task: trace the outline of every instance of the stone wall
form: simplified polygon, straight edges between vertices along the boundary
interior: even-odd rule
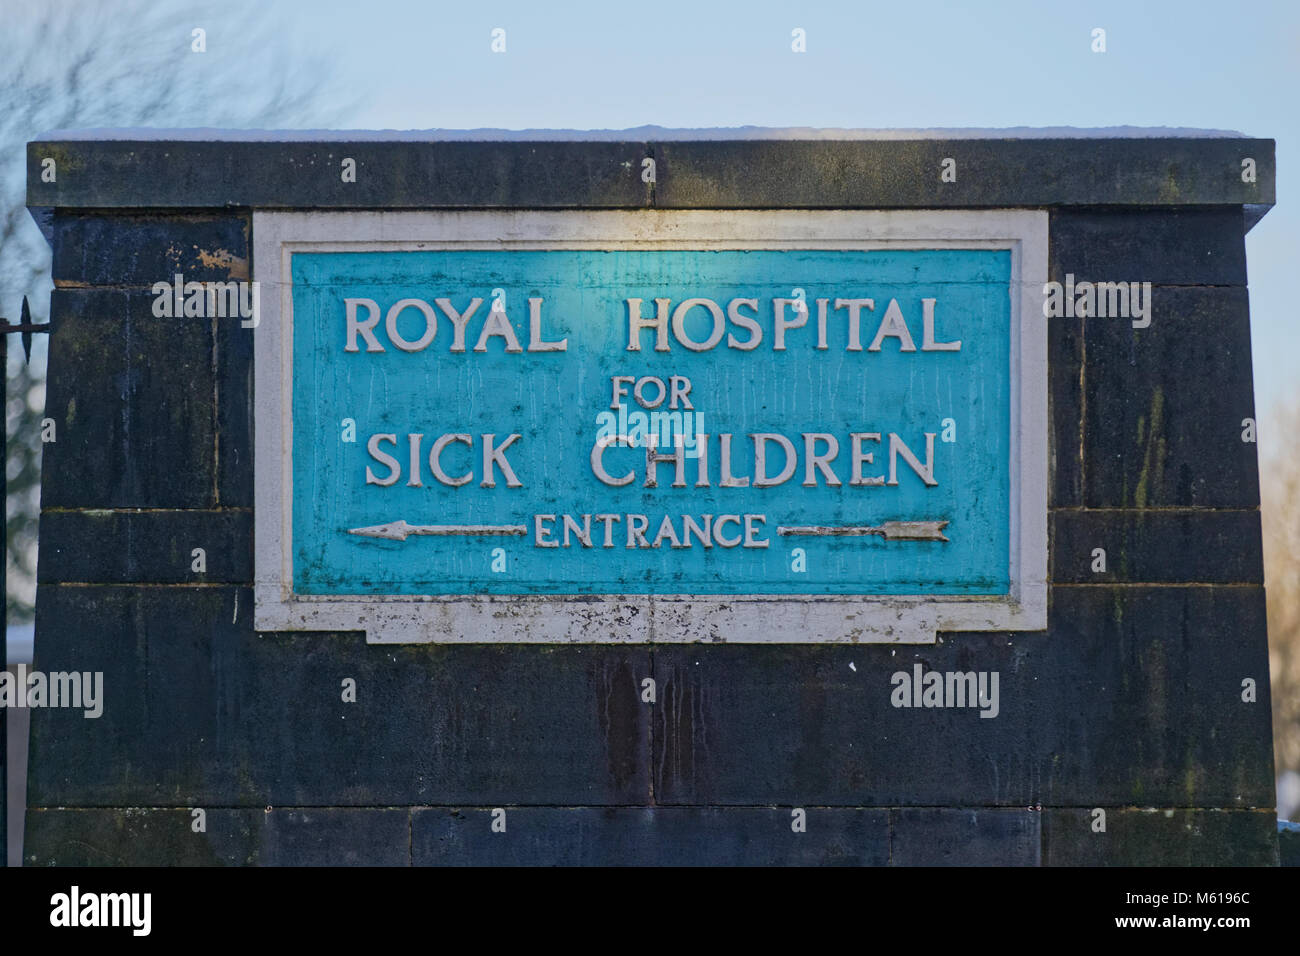
[[[44,447],[35,668],[104,672],[106,709],[97,721],[68,709],[33,710],[25,860],[28,864],[568,863],[1259,864],[1277,861],[1256,445],[1242,441],[1243,419],[1254,418],[1244,233],[1273,201],[1273,142],[1217,139],[441,143],[67,141],[29,145],[29,201],[54,250],[47,415],[57,421],[57,441]],[[1049,625],[1047,633],[943,635],[935,646],[761,645],[377,646],[358,633],[255,633],[252,626],[253,470],[252,332],[235,320],[154,318],[150,288],[157,281],[250,279],[252,208],[1044,208],[1050,210],[1050,277],[1153,282],[1154,322],[1143,330],[1115,318],[1050,320]],[[893,709],[888,675],[919,662],[928,669],[1000,671],[1002,711]],[[341,156],[358,158],[358,182],[339,182]],[[939,161],[957,157],[958,183],[940,183]],[[57,158],[58,182],[41,181],[41,159]],[[1257,160],[1258,182],[1241,182],[1241,158]],[[357,703],[340,701],[342,678],[357,680]],[[642,678],[656,679],[657,702],[641,702]],[[191,571],[192,548],[206,549],[207,572]],[[657,159],[656,183],[641,180],[643,157]],[[493,808],[506,809],[506,833],[491,830]],[[1107,572],[1092,571],[1094,548],[1107,550]],[[792,831],[792,809],[805,810],[806,832]],[[205,809],[206,832],[194,833],[192,809]],[[1243,678],[1257,682],[1255,702],[1243,702]],[[1094,832],[1095,808],[1106,810],[1106,832]]]

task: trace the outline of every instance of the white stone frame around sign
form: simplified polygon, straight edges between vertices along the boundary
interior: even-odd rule
[[[1040,307],[1047,277],[1048,215],[1031,210],[927,211],[776,210],[495,211],[253,212],[254,280],[261,284],[261,315],[255,335],[255,628],[260,631],[365,631],[369,643],[831,643],[934,643],[937,632],[1046,630],[1047,620],[1047,326]],[[1002,248],[1011,251],[1011,395],[1010,492],[1010,592],[1005,595],[499,595],[300,595],[292,593],[292,321],[291,256],[298,251],[400,251],[444,248],[539,249],[881,249]]]

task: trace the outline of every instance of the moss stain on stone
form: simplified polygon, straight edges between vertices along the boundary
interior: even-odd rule
[[[1179,178],[1180,170],[1177,165],[1170,165],[1167,170],[1165,178],[1160,187],[1160,201],[1172,204],[1177,204],[1183,191],[1180,185]]]
[[[1158,489],[1162,484],[1165,453],[1165,441],[1162,436],[1163,424],[1163,389],[1157,385],[1153,392],[1149,425],[1144,417],[1138,418],[1137,437],[1138,445],[1143,448],[1143,463],[1135,494],[1135,503],[1138,508],[1146,508],[1153,489]]]

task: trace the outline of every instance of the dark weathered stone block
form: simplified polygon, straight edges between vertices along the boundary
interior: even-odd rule
[[[224,587],[135,587],[44,585],[38,594],[37,668],[104,672],[104,715],[88,720],[75,710],[34,710],[28,798],[32,806],[381,806],[528,803],[630,804],[649,800],[649,706],[640,702],[639,680],[650,671],[647,650],[622,647],[367,645],[360,634],[254,634],[250,590]],[[342,702],[342,680],[356,680],[357,702]]]
[[[144,292],[57,290],[52,295],[46,415],[55,421],[57,441],[43,445],[42,504],[44,508],[204,508],[214,506],[213,319],[157,318],[152,313],[152,296]]]
[[[1082,502],[1083,452],[1082,442],[1083,424],[1082,383],[1083,343],[1082,331],[1078,325],[1064,321],[1044,320],[1048,322],[1049,479],[1048,486],[1049,508],[1079,506]]]
[[[36,210],[52,207],[332,207],[336,208],[541,207],[636,207],[650,204],[652,187],[641,180],[641,159],[652,155],[658,162],[653,204],[676,208],[775,208],[1046,207],[1057,205],[1269,206],[1275,201],[1275,142],[1261,139],[1185,137],[1045,138],[859,138],[800,140],[757,136],[748,140],[657,138],[653,127],[628,131],[628,141],[565,141],[550,134],[535,141],[483,142],[438,140],[434,130],[426,141],[242,142],[69,140],[27,144],[28,205]],[[61,172],[55,184],[41,181],[41,162],[55,158]],[[1257,183],[1242,183],[1240,161],[1248,156],[1257,162]],[[940,181],[940,162],[949,156],[957,161],[957,182]],[[341,182],[342,158],[356,159],[356,182]]]
[[[1052,591],[1051,626],[1046,634],[998,635],[952,634],[934,646],[688,646],[655,648],[654,659],[659,696],[655,711],[655,796],[663,804],[1030,806],[1064,798],[1176,805],[1261,806],[1272,799],[1262,588],[1056,588]],[[891,705],[892,673],[910,674],[918,662],[924,671],[999,672],[999,716],[982,719],[977,708],[897,708]],[[1240,701],[1245,677],[1257,681],[1257,703]]]
[[[257,862],[258,834],[263,825],[264,810],[206,809],[206,833],[194,833],[192,808],[46,808],[29,806],[26,816],[23,864],[27,866],[184,866],[248,865]]]
[[[1193,507],[1256,508],[1259,502],[1256,444],[1242,442],[1243,420],[1254,417],[1248,304],[1245,288],[1155,288],[1151,327],[1135,330],[1127,319],[1086,319],[1084,498],[1087,507]]]
[[[1049,279],[1063,283],[1068,272],[1078,281],[1134,281],[1165,285],[1221,285],[1242,286],[1246,285],[1245,224],[1240,207],[1202,209],[1158,208],[1139,210],[1053,209],[1050,224]]]
[[[1265,203],[1273,201],[1272,144],[1265,140],[1169,139],[957,139],[653,142],[658,166],[656,205],[667,208],[717,207],[884,208],[1026,207],[1064,205],[1184,205]],[[1256,159],[1260,169],[1268,167],[1255,184],[1242,184],[1240,160],[1246,155]],[[940,181],[942,159],[956,159],[957,182]],[[39,194],[29,175],[29,204]]]
[[[805,808],[807,832],[792,831],[792,808],[616,808],[504,807],[506,832],[492,832],[492,808],[422,809],[413,814],[412,836],[413,860],[416,865],[591,865],[666,866],[880,865],[888,861],[888,814],[886,810]]]
[[[24,864],[31,866],[185,866],[197,865],[400,866],[409,865],[409,813],[403,809],[342,808],[256,809],[203,808],[203,832],[196,832],[193,808],[37,808],[28,811]]]
[[[1040,829],[1041,813],[1026,809],[963,809],[903,808],[891,811],[891,864],[898,866],[1037,866],[1040,861]]]
[[[58,581],[104,583],[147,582],[160,583],[252,583],[252,513],[247,511],[47,511],[42,517],[38,579],[41,583]],[[204,549],[205,573],[193,570],[195,547]]]
[[[120,207],[179,208],[226,207],[333,208],[552,208],[578,206],[635,208],[647,205],[652,188],[641,180],[641,159],[648,155],[644,142],[383,142],[240,142],[84,141],[28,144],[31,205],[106,209]],[[55,184],[41,182],[41,159],[55,158],[62,172]],[[356,181],[342,181],[343,158],[355,159]]]
[[[247,216],[229,215],[219,217],[137,214],[96,214],[62,213],[54,217],[52,274],[55,281],[92,285],[151,287],[155,282],[173,282],[176,273],[184,275],[184,281],[224,281],[249,279],[249,235],[251,227]]]
[[[1271,810],[1162,809],[1110,807],[1105,809],[1105,832],[1094,832],[1094,810],[1085,808],[1049,808],[1044,810],[1044,866],[1269,866],[1278,864],[1276,819]]]
[[[216,439],[217,501],[224,507],[254,507],[253,457],[254,426],[253,351],[255,328],[244,328],[239,320],[216,320]]]
[[[1056,511],[1051,516],[1050,580],[1057,582],[1092,584],[1111,582],[1134,583],[1263,583],[1260,517],[1259,511]],[[1094,573],[1092,552],[1098,547],[1106,551],[1106,571]]]
[[[1240,807],[1270,806],[1274,800],[1263,588],[1257,587],[1057,587],[1053,591],[1052,624],[1045,656],[1020,662],[1041,695],[1034,733],[1043,777],[1032,804],[1056,804]],[[1244,679],[1256,682],[1256,701],[1242,701]]]
[[[860,646],[697,646],[655,649],[655,670],[659,688],[655,735],[656,799],[663,803],[699,803],[851,805],[940,804],[949,801],[1032,804],[1033,722],[1039,707],[1036,687],[1014,677],[1015,659],[1044,643],[1039,636],[964,635],[940,645],[916,647]],[[915,662],[929,669],[999,670],[1001,713],[994,719],[980,718],[978,709],[904,709],[891,706],[891,673],[911,671]],[[1007,766],[1001,777],[990,767],[990,758]],[[961,749],[949,746],[955,738],[968,742]]]
[[[265,814],[256,861],[260,865],[289,866],[405,866],[410,864],[410,813],[406,809],[344,808],[277,808]]]

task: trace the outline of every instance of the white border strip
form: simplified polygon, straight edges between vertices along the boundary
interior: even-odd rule
[[[1047,272],[1048,215],[1041,211],[646,211],[254,212],[254,277],[263,287],[261,320],[255,331],[255,627],[259,630],[366,631],[370,643],[681,643],[698,641],[744,643],[934,643],[937,631],[1046,630],[1047,621],[1047,327],[1039,309]],[[989,599],[958,595],[587,595],[309,596],[292,594],[292,309],[290,261],[294,251],[412,251],[437,248],[838,249],[1006,248],[1011,251],[1012,384],[1010,462],[1011,507],[1010,594]]]

